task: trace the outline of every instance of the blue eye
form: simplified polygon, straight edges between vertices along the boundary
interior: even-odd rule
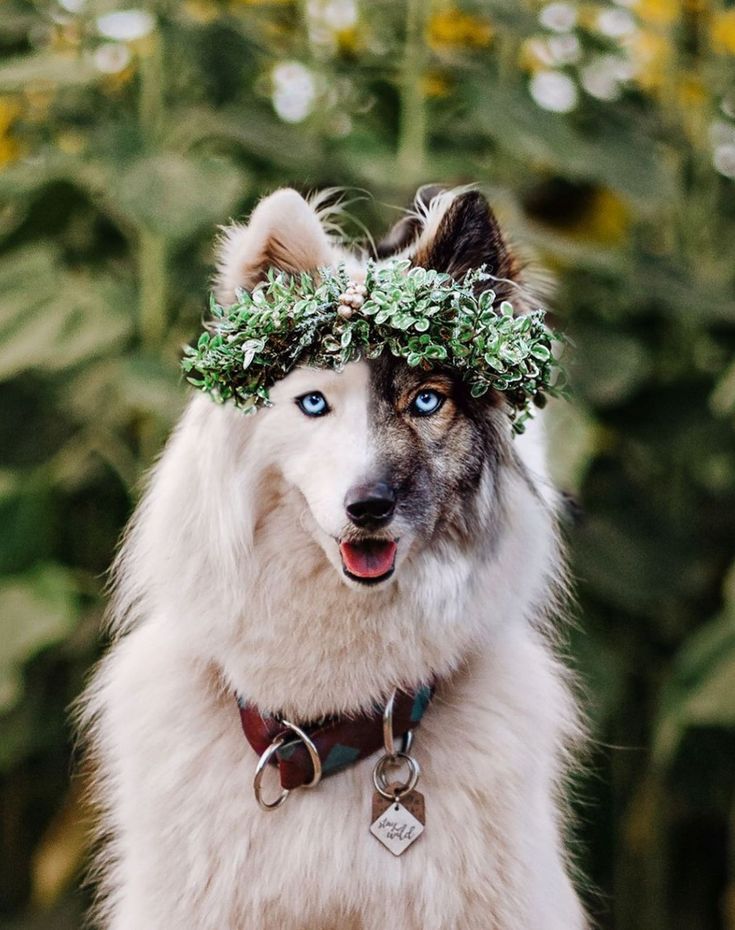
[[[438,411],[442,405],[444,400],[444,396],[433,390],[425,390],[418,393],[411,403],[410,408],[414,414],[422,416],[428,416]]]
[[[320,417],[328,413],[330,409],[325,397],[319,392],[312,392],[296,398],[296,403],[304,414],[311,417]]]

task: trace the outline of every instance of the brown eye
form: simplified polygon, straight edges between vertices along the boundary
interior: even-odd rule
[[[429,416],[437,412],[443,404],[445,397],[437,391],[428,389],[420,392],[413,399],[409,407],[410,412],[414,415],[419,416]]]

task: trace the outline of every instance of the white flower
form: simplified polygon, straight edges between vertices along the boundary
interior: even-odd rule
[[[710,124],[709,131],[710,144],[714,148],[720,146],[735,145],[735,125],[729,123],[721,120],[715,120]]]
[[[605,56],[609,59],[611,72],[621,82],[632,80],[636,74],[636,67],[632,60],[626,57],[619,55]]]
[[[560,65],[576,64],[580,60],[582,53],[580,41],[576,35],[570,33],[551,36],[546,41],[554,63]]]
[[[587,93],[599,100],[611,101],[617,99],[620,95],[620,86],[617,80],[607,72],[595,64],[591,64],[582,69],[580,73],[580,82]]]
[[[723,113],[731,118],[735,118],[735,94],[725,95],[720,103],[720,107]]]
[[[597,18],[597,27],[600,32],[607,37],[615,39],[627,37],[636,31],[636,24],[632,15],[624,9],[619,9],[609,8],[600,12]]]
[[[571,3],[565,2],[553,2],[542,9],[539,15],[539,21],[546,28],[552,31],[561,33],[568,32],[573,29],[577,21],[577,12],[575,8]]]
[[[530,93],[537,104],[542,108],[549,111],[560,113],[568,113],[574,109],[578,101],[578,93],[576,83],[568,76],[560,72],[549,70],[538,72],[531,80],[529,86]]]
[[[616,100],[620,95],[622,82],[629,80],[633,77],[633,67],[627,59],[617,55],[603,55],[597,57],[580,71],[580,80],[583,87],[590,95],[602,100]]]
[[[98,32],[107,38],[119,41],[133,41],[144,37],[154,30],[156,23],[154,18],[148,11],[137,9],[117,11],[101,15],[96,20]]]
[[[125,69],[131,60],[131,53],[127,46],[121,43],[108,42],[102,44],[95,50],[93,58],[95,65],[100,72],[107,74],[113,74],[118,73]]]
[[[81,11],[85,5],[85,0],[58,0],[59,5],[68,12],[75,14],[81,12]]]
[[[735,144],[725,144],[717,147],[714,152],[713,157],[713,163],[716,170],[725,177],[735,179]]]
[[[309,16],[320,21],[326,26],[334,31],[340,31],[351,28],[358,22],[358,10],[356,0],[308,0],[307,11]]]
[[[306,119],[313,109],[316,98],[316,84],[312,72],[304,65],[295,61],[280,62],[272,70],[273,89],[272,100],[274,108],[281,119],[286,122],[297,123]]]

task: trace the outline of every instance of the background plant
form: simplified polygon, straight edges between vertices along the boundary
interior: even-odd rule
[[[261,193],[287,182],[308,190],[336,184],[375,194],[348,205],[352,233],[386,228],[420,183],[481,181],[502,219],[556,274],[559,323],[576,340],[575,406],[555,409],[554,463],[560,482],[579,497],[585,515],[568,531],[579,588],[580,614],[569,645],[591,697],[597,748],[577,794],[586,869],[600,891],[588,897],[601,926],[627,930],[731,930],[735,925],[733,778],[735,743],[735,573],[731,569],[735,536],[735,323],[733,242],[735,238],[735,7],[719,0],[621,0],[615,2],[274,0],[152,0],[136,7],[111,0],[4,0],[0,6],[0,271],[0,507],[3,531],[0,552],[0,920],[21,928],[77,928],[84,895],[73,889],[86,852],[79,782],[70,780],[70,737],[66,713],[99,649],[102,576],[140,483],[186,395],[177,370],[181,346],[195,334],[204,311],[215,224],[247,212]]]

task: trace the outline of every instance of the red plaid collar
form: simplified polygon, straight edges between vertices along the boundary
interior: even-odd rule
[[[373,754],[383,746],[383,706],[376,704],[371,710],[354,716],[330,717],[311,724],[300,724],[319,754],[323,776],[331,775],[356,762]],[[237,699],[243,731],[249,743],[258,755],[262,755],[277,738],[284,737],[284,743],[274,755],[273,763],[278,765],[282,789],[291,790],[310,783],[315,773],[306,746],[276,715],[262,714],[255,705],[244,701],[238,694]],[[397,690],[393,709],[393,725],[394,737],[397,741],[418,725],[434,694],[435,686],[433,682],[411,690]]]

